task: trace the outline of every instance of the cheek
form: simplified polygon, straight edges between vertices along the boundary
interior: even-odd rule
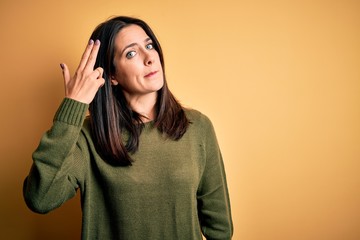
[[[140,63],[134,59],[133,61],[126,63],[128,64],[123,64],[119,66],[119,71],[123,77],[130,78],[134,78],[141,74],[142,69],[141,66],[141,61]]]
[[[129,66],[121,66],[121,65],[117,67],[117,72],[116,77],[119,83],[119,84],[123,85],[126,84],[131,77],[131,70]]]
[[[118,81],[121,86],[125,88],[127,87],[125,86],[128,86],[131,81],[130,80],[126,74],[125,73],[122,73],[118,74]]]
[[[117,74],[117,79],[119,83],[119,84],[123,89],[128,91],[132,89],[136,83],[139,75],[138,71],[131,66],[127,66],[127,67],[125,70],[123,67],[123,70]]]

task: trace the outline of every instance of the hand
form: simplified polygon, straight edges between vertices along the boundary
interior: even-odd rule
[[[100,87],[104,85],[105,81],[102,77],[103,73],[103,68],[99,67],[94,70],[96,59],[100,46],[100,41],[98,40],[94,41],[90,40],[83,54],[79,65],[73,77],[70,76],[69,70],[66,64],[60,64],[63,74],[65,89],[65,97],[70,98],[83,103],[90,104],[97,92]]]

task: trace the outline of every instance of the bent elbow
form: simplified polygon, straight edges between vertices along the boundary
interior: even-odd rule
[[[44,204],[44,201],[42,201],[43,197],[42,199],[39,194],[37,194],[33,191],[30,190],[27,185],[27,178],[26,178],[23,185],[23,194],[24,200],[28,208],[32,211],[36,213],[43,214],[45,214],[51,211],[52,209],[48,204]]]
[[[25,202],[28,208],[32,211],[39,214],[46,214],[52,210],[52,209],[49,208],[42,204],[41,203],[41,202],[34,198],[31,198],[24,196]]]

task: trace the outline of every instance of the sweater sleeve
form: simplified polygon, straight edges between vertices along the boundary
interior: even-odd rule
[[[71,99],[65,98],[59,108],[55,115],[52,127],[43,135],[37,148],[33,154],[33,163],[29,173],[24,182],[23,189],[23,196],[28,207],[33,211],[39,213],[46,213],[60,206],[67,200],[75,196],[78,187],[82,177],[81,170],[82,161],[80,160],[83,156],[79,142],[81,129],[89,106]]]
[[[224,166],[221,153],[217,141],[214,129],[209,119],[207,119],[204,136],[206,136],[205,142],[206,162],[205,168],[201,179],[197,195],[198,202],[199,216],[202,231],[207,240],[227,240],[232,238],[233,231],[233,227],[231,215],[230,203]]]

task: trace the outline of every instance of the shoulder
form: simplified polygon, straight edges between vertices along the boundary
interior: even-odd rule
[[[184,109],[186,116],[188,119],[190,123],[190,125],[206,129],[213,128],[212,123],[208,116],[197,110],[193,109]]]
[[[186,108],[188,109],[184,109],[186,116],[189,120],[191,122],[206,121],[210,121],[208,117],[206,115],[199,111],[194,109],[192,109]]]
[[[185,113],[190,123],[187,132],[187,136],[195,138],[198,142],[202,142],[203,146],[206,146],[215,149],[217,149],[217,140],[215,130],[210,118],[201,112],[197,110],[191,109],[187,109],[186,108]]]

